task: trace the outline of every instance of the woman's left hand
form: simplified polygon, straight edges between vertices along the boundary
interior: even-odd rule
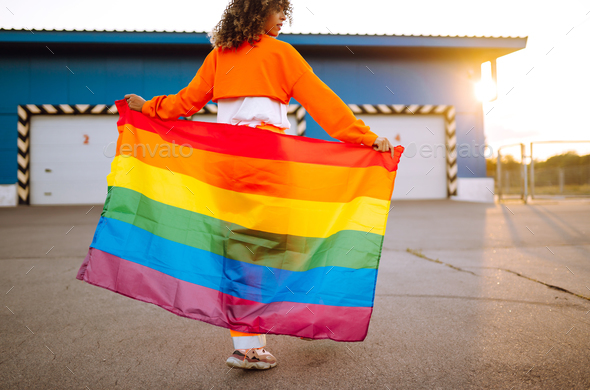
[[[394,149],[393,147],[387,138],[383,137],[378,137],[372,146],[374,150],[381,152],[386,152],[390,151],[393,159],[394,155]]]
[[[125,97],[126,101],[127,100],[129,108],[133,110],[141,112],[142,110],[143,104],[147,101],[141,97],[137,95],[133,94],[129,94],[125,95]]]

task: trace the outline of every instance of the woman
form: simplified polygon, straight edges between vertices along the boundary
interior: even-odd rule
[[[213,48],[189,85],[176,94],[157,96],[148,101],[134,94],[124,95],[130,108],[150,116],[166,120],[189,116],[198,111],[211,100],[218,104],[217,122],[255,127],[283,134],[291,127],[287,117],[287,106],[291,97],[295,98],[331,136],[342,141],[372,146],[376,151],[393,153],[393,147],[386,138],[377,136],[362,120],[357,120],[346,104],[324,83],[313,72],[312,68],[290,44],[276,39],[286,18],[291,21],[292,6],[288,0],[233,0],[227,7],[220,22],[216,26],[210,36]],[[252,369],[266,369],[276,366],[277,360],[265,349],[266,341],[265,335],[238,332],[230,330],[234,345],[234,353],[226,360],[229,367]]]

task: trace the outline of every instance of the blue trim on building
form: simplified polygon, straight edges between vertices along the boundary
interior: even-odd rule
[[[375,35],[305,34],[281,34],[278,38],[295,46],[352,46],[375,47],[404,47],[480,49],[511,49],[516,50],[525,48],[527,37],[467,37],[431,36]],[[0,42],[27,43],[61,43],[130,44],[202,45],[209,46],[210,42],[206,33],[170,32],[146,32],[70,31],[0,30]]]

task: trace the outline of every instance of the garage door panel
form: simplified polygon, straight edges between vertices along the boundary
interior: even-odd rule
[[[194,115],[191,117],[193,121],[206,122],[213,123],[217,123],[217,115],[215,114],[203,114],[201,115]]]
[[[41,164],[54,162],[63,163],[74,163],[87,160],[100,163],[104,163],[111,161],[116,149],[116,139],[111,145],[108,141],[103,144],[82,145],[84,147],[73,147],[70,145],[31,145],[30,150],[31,158],[35,155],[34,161]]]
[[[392,199],[441,199],[447,197],[447,190],[446,171],[444,167],[437,167],[428,172],[428,169],[424,172],[418,172],[414,175],[401,175],[396,176],[394,193]],[[407,161],[403,161],[403,155],[399,167],[404,167],[412,163],[412,159],[406,158]],[[431,187],[434,191],[430,192]]]
[[[406,149],[401,157],[396,177],[395,188],[391,199],[442,199],[447,198],[445,135],[444,118],[439,115],[357,115],[357,119],[362,119],[376,134],[387,138],[394,146],[401,145]]]
[[[86,162],[74,164],[70,162],[64,163],[55,162],[53,163],[46,163],[40,164],[36,163],[30,165],[30,174],[35,177],[35,181],[44,180],[89,180],[89,179],[106,182],[106,178],[110,170],[110,165],[106,167],[105,166]]]
[[[62,115],[58,116],[36,115],[31,118],[31,129],[36,129],[30,134],[32,144],[39,145],[84,145],[84,141],[91,143],[97,143],[106,144],[112,141],[116,141],[118,137],[118,133],[117,126],[118,116],[114,115],[103,115],[99,116],[87,115]]]
[[[37,188],[34,192],[31,192],[31,203],[38,205],[73,204],[101,204],[105,202],[107,188],[106,179],[103,183],[93,180],[48,180],[40,180],[35,183]]]
[[[30,204],[100,204],[105,202],[107,185],[106,177],[110,171],[118,136],[117,123],[118,117],[114,115],[62,115],[56,116],[41,115],[32,117],[30,132]]]

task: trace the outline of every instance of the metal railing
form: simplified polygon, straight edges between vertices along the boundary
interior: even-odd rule
[[[526,155],[525,144],[521,143],[503,146],[498,149],[496,164],[496,189],[499,200],[514,199],[520,199],[526,203],[531,199],[545,199],[590,197],[590,153],[581,156],[574,152],[562,150],[560,154],[554,152],[556,145],[565,144],[587,145],[586,149],[590,150],[590,141],[540,141],[530,143],[530,155]],[[542,155],[539,151],[541,145],[548,145],[553,151],[549,157],[545,156],[543,162],[535,153]]]
[[[590,141],[540,141],[530,143],[530,193],[531,199],[542,198],[590,197],[590,158],[585,158],[576,154],[569,154],[572,160],[577,160],[577,164],[546,166],[549,159],[543,162],[536,161],[535,156],[535,150],[538,150],[541,145],[562,144],[586,144],[590,150]],[[566,160],[568,156],[568,152],[556,156],[562,158],[562,160]]]
[[[525,147],[523,143],[502,146],[498,150],[496,164],[496,183],[497,193],[500,200],[505,199],[521,199],[526,201],[528,189],[527,188],[527,167],[525,163]],[[513,153],[502,153],[507,149],[513,149]]]

